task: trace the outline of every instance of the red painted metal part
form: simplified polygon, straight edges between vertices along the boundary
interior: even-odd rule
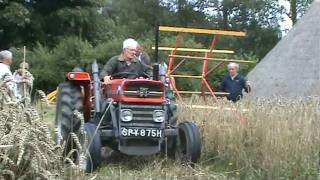
[[[67,75],[67,79],[73,81],[89,81],[91,80],[90,75],[89,73],[85,72],[69,72]]]
[[[89,73],[81,72],[69,72],[67,75],[67,79],[80,86],[84,98],[83,99],[83,104],[84,110],[83,108],[84,118],[86,122],[90,120],[91,112],[91,99],[93,92],[92,94],[91,86],[91,82]],[[70,74],[75,74],[74,78],[70,78]]]
[[[159,91],[164,92],[164,85],[162,81],[157,81],[146,79],[115,79],[110,81],[110,83],[101,85],[102,91],[102,96],[107,96],[108,98],[112,98],[117,102],[137,103],[146,104],[161,104],[165,102],[165,98],[163,93],[163,96],[151,98],[145,97],[126,97],[123,93],[117,93],[127,89],[127,85],[137,83],[141,84],[156,85],[160,87]],[[85,72],[69,72],[66,78],[76,84],[80,86],[84,98],[83,102],[84,108],[84,117],[86,121],[90,120],[92,103],[93,97],[94,99],[93,92],[93,87],[92,82],[90,78],[90,74]]]
[[[160,86],[160,87],[159,91],[164,92],[164,85],[161,81],[157,81],[145,79],[114,79],[116,80],[111,80],[106,86],[104,91],[107,97],[108,98],[112,98],[114,101],[119,102],[133,103],[156,104],[160,104],[165,102],[165,98],[164,95],[160,97],[152,97],[154,98],[146,97],[129,97],[125,95],[124,95],[123,91],[127,90],[127,86],[130,84],[142,84],[140,85],[147,84],[153,86],[151,85],[156,85]]]

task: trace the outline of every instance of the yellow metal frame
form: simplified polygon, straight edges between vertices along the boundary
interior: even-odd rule
[[[51,103],[55,100],[58,92],[58,90],[56,90],[52,92],[47,95],[48,102]]]
[[[204,94],[209,95],[212,93],[207,91],[207,92],[192,91],[179,91],[179,93],[184,94]],[[224,95],[229,95],[229,93],[223,92],[214,92],[215,95],[226,96]]]
[[[230,59],[214,58],[205,58],[205,60],[216,61],[229,62],[244,63],[258,63],[255,61],[249,61],[234,59]],[[185,58],[187,59],[194,60],[198,60],[203,61],[204,59],[204,57],[191,56],[177,55],[169,55],[169,57]]]
[[[177,32],[176,42],[175,47],[158,47],[158,50],[165,51],[171,51],[169,58],[168,70],[167,75],[173,78],[172,85],[175,92],[180,98],[180,94],[203,94],[201,95],[211,94],[216,102],[217,100],[216,95],[221,96],[228,95],[228,93],[220,92],[214,92],[211,86],[207,80],[208,75],[226,62],[247,63],[257,63],[254,61],[249,61],[237,59],[231,59],[213,58],[211,57],[213,53],[222,54],[234,54],[234,50],[219,50],[215,49],[217,42],[218,36],[234,36],[243,37],[247,34],[245,32],[233,31],[229,31],[209,29],[193,28],[177,27],[163,26],[159,26],[159,31]],[[181,48],[179,47],[182,37],[184,33],[208,34],[213,36],[209,49],[185,48]],[[198,60],[203,61],[202,70],[202,75],[188,75],[174,74],[174,71],[187,60]],[[175,84],[174,78],[180,78],[201,79],[201,92],[193,91],[179,91]],[[204,57],[179,55],[176,55],[176,52],[193,52],[204,53]],[[215,66],[208,70],[209,65],[209,61],[216,61]],[[174,63],[175,58],[184,58],[176,66]],[[151,49],[155,49],[154,47]]]
[[[204,49],[188,48],[182,48],[166,47],[160,47],[157,49],[164,51],[173,51],[171,50],[186,52],[196,52],[211,53],[209,52],[213,53],[228,54],[234,54],[234,51],[230,50],[218,50],[214,49],[212,50],[208,49]],[[156,47],[152,47],[153,51],[155,48]]]
[[[242,37],[246,35],[246,33],[245,32],[231,31],[218,30],[210,29],[191,28],[184,28],[176,27],[164,26],[160,26],[159,29],[160,31],[177,32],[190,33],[207,34],[219,35],[232,36],[237,36]]]
[[[190,78],[201,79],[202,77],[203,76],[199,76],[185,75],[173,74],[169,75],[172,77],[183,78]]]
[[[181,105],[177,104],[177,106],[179,106],[195,109],[207,109],[218,110],[233,111],[249,112],[251,110],[249,109],[240,109],[240,110],[236,108],[221,107],[217,106],[213,106],[199,105],[189,105],[185,104]]]

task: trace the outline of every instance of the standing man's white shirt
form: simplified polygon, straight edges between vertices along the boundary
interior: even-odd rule
[[[11,71],[10,70],[10,66],[2,63],[0,63],[0,78],[2,81],[4,77],[7,73],[7,75],[12,77],[13,80],[13,76]]]
[[[239,74],[236,74],[233,76],[230,75],[231,79],[234,80],[234,78]]]
[[[10,70],[10,66],[12,63],[12,54],[10,51],[6,50],[2,51],[0,51],[0,80],[5,81],[7,88],[10,92],[10,96],[14,98],[18,98],[17,93],[16,83],[14,82],[14,78],[12,73]]]
[[[2,63],[0,63],[0,80],[5,81],[7,88],[12,92],[15,97],[19,98],[19,96],[17,92],[17,86],[14,80],[14,77],[11,71],[10,70],[10,66]]]

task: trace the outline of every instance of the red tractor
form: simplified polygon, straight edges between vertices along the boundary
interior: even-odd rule
[[[98,67],[96,61],[92,65],[92,74],[84,72],[77,68],[67,74],[66,81],[59,85],[56,114],[57,143],[64,144],[64,154],[68,159],[81,166],[86,172],[90,172],[100,165],[101,161],[101,147],[106,146],[111,148],[115,151],[128,155],[148,155],[167,152],[168,157],[174,158],[178,157],[193,163],[195,163],[199,160],[201,152],[201,136],[198,128],[194,123],[187,121],[182,122],[177,125],[177,117],[175,99],[167,78],[159,74],[159,69],[160,65],[153,65],[153,77],[139,77],[135,74],[127,72],[114,74],[109,84],[102,84],[99,77]],[[75,115],[75,111],[83,114],[84,119],[84,123]]]

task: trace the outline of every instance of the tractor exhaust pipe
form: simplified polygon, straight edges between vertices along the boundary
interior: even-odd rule
[[[159,24],[156,24],[155,33],[155,47],[154,58],[154,62],[156,63],[160,62],[158,60],[159,56],[158,55],[159,51],[158,53],[159,45]]]
[[[95,59],[93,63],[92,62],[92,67],[93,83],[94,98],[95,104],[95,110],[96,116],[98,113],[99,115],[101,111],[100,108],[100,98],[101,100],[100,94],[101,90],[100,89],[101,86],[100,85],[99,72],[98,65]]]
[[[153,80],[158,81],[159,79],[159,65],[160,64],[156,63],[152,66],[153,72]]]
[[[157,22],[155,29],[155,45],[154,60],[155,62],[153,66],[152,65],[153,73],[153,80],[158,81],[160,77],[159,74],[159,66],[158,61],[159,63],[158,57],[159,59],[158,55],[159,39],[159,25]]]

